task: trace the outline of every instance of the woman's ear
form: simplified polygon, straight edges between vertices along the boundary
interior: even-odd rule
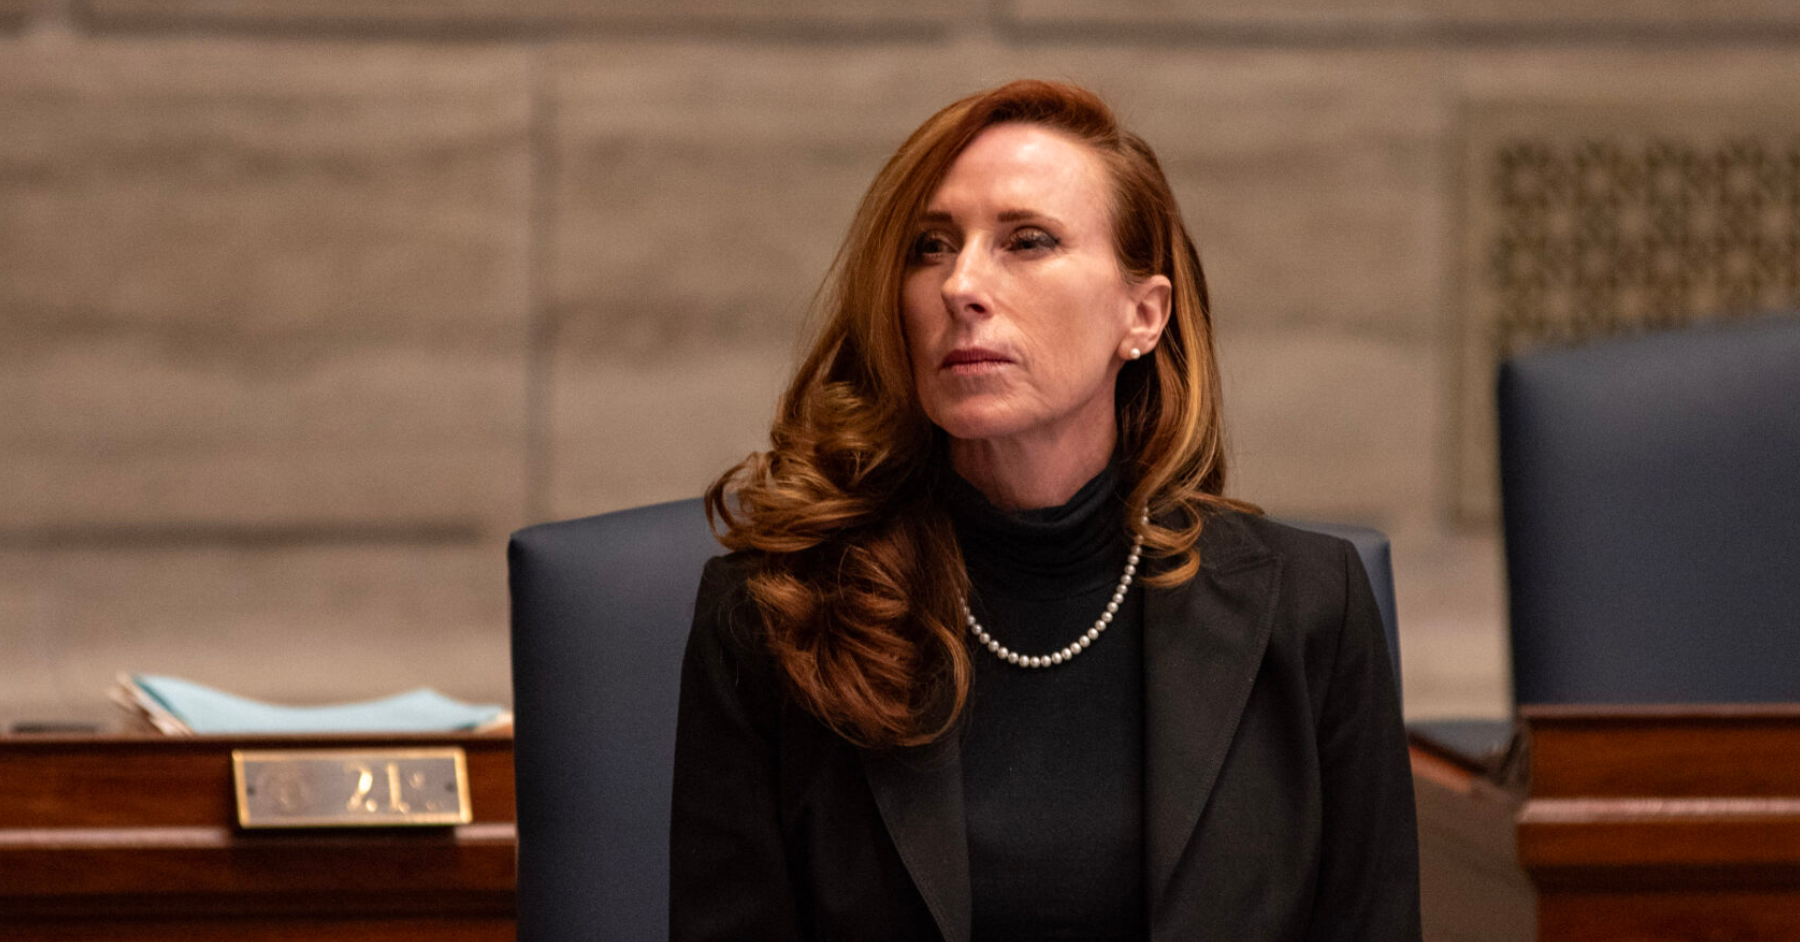
[[[1171,313],[1172,283],[1166,276],[1158,274],[1131,286],[1131,320],[1126,336],[1121,342],[1120,355],[1126,359],[1135,359],[1150,352],[1159,340]]]

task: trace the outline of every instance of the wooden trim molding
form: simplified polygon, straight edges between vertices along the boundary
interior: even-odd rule
[[[372,939],[511,939],[515,928],[516,852],[510,736],[423,737],[0,737],[0,923],[28,937],[149,939],[354,937]],[[473,822],[464,826],[246,831],[236,825],[231,759],[232,749],[395,748],[452,745],[466,751]]]

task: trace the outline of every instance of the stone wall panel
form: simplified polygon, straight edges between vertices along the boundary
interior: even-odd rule
[[[472,699],[504,696],[504,532],[532,511],[557,518],[691,495],[765,439],[768,420],[805,328],[803,315],[868,181],[907,131],[956,95],[1021,74],[1072,79],[1103,91],[1161,153],[1205,257],[1220,329],[1237,493],[1284,515],[1363,521],[1389,528],[1399,565],[1411,716],[1504,709],[1503,598],[1488,495],[1492,468],[1464,349],[1472,126],[1570,103],[1608,126],[1611,103],[1720,116],[1723,102],[1800,100],[1791,35],[1800,13],[1772,0],[1687,3],[1616,0],[1570,8],[1535,0],[1282,0],[1128,0],[1112,5],[1036,0],[966,5],[789,0],[750,8],[720,0],[382,2],[207,0],[0,0],[0,31],[36,23],[0,44],[0,705],[0,717],[89,707],[116,669],[163,670],[275,700],[345,699],[427,682]]]
[[[75,336],[63,340],[15,343],[0,356],[0,533],[56,538],[73,534],[142,533],[165,529],[377,527],[502,531],[518,524],[523,504],[525,392],[521,356],[386,345],[212,344],[197,350],[147,337]]]
[[[1428,525],[1391,531],[1404,682],[1405,712],[1408,718],[1436,716],[1505,718],[1512,713],[1504,556],[1499,535],[1491,531],[1439,529]]]
[[[0,52],[0,97],[9,131],[0,142],[0,307],[8,311],[5,328],[197,329],[209,334],[383,337],[485,344],[516,337],[524,320],[529,169],[527,59],[491,53],[428,54],[334,45],[93,42],[72,50],[22,42]]]
[[[110,719],[104,695],[118,672],[160,673],[184,677],[235,693],[278,702],[317,703],[372,698],[422,685],[477,702],[509,702],[504,546],[497,540],[482,544],[293,546],[183,546],[33,551],[0,550],[0,614],[7,618],[0,674],[0,723],[33,717]]]
[[[1713,44],[1688,47],[1499,48],[1470,51],[1447,60],[1444,78],[1456,103],[1516,100],[1522,105],[1541,103],[1559,107],[1572,103],[1627,104],[1636,100],[1649,109],[1668,101],[1699,103],[1719,97],[1737,100],[1749,98],[1776,103],[1800,93],[1800,52],[1774,43],[1766,46]]]
[[[87,43],[77,49],[23,43],[0,52],[0,105],[7,117],[0,155],[0,397],[7,419],[0,427],[0,529],[44,531],[114,527],[312,525],[366,521],[502,529],[517,524],[523,497],[530,159],[526,58],[482,50],[455,54],[328,44],[202,43],[177,40]]]
[[[1611,0],[1574,4],[1543,0],[1361,0],[1345,3],[1328,0],[1283,0],[1271,4],[1242,0],[1127,0],[1104,4],[1075,0],[1015,0],[1011,14],[1018,24],[1055,35],[1064,30],[1110,29],[1123,37],[1142,38],[1154,30],[1176,29],[1193,38],[1284,40],[1335,36],[1350,42],[1399,38],[1438,39],[1529,31],[1547,35],[1560,33],[1617,34],[1665,33],[1670,35],[1696,28],[1749,34],[1761,26],[1791,27],[1800,21],[1800,10],[1781,0],[1710,0],[1674,3],[1663,0]]]
[[[751,452],[768,448],[768,432],[776,401],[796,361],[791,349],[774,345],[742,345],[725,348],[688,349],[674,356],[629,363],[617,360],[599,361],[578,351],[562,351],[552,365],[557,378],[548,425],[557,432],[550,445],[547,514],[554,518],[568,518],[644,504],[699,496],[718,475]]]
[[[886,156],[917,122],[958,95],[1018,75],[1047,75],[1089,84],[1108,96],[1160,152],[1203,251],[1220,321],[1254,332],[1317,326],[1417,342],[1434,336],[1443,257],[1443,186],[1435,165],[1448,114],[1432,83],[1439,65],[1431,55],[1238,53],[1209,56],[1073,47],[1022,50],[976,44],[952,51],[883,50],[805,60],[707,45],[566,49],[557,72],[557,227],[550,507],[583,511],[690,494],[747,447],[761,447],[770,403],[739,404],[726,381],[742,375],[760,395],[780,382],[754,348],[788,351],[802,332],[801,313],[827,267],[858,200]],[[653,427],[677,435],[648,398],[621,393],[643,357],[706,379],[675,394],[687,412],[701,411],[698,397],[717,396],[706,427],[730,449],[663,448],[668,476],[641,478],[624,428]],[[756,363],[725,368],[688,350],[746,345]],[[1391,510],[1392,488],[1367,501]],[[680,467],[685,454],[705,466]]]
[[[1439,484],[1436,460],[1444,417],[1444,368],[1430,343],[1301,330],[1225,330],[1219,339],[1231,472],[1230,494],[1258,503],[1271,513],[1290,517],[1357,522],[1390,530],[1429,522]]]
[[[1694,29],[1734,32],[1748,37],[1767,27],[1790,28],[1800,24],[1800,9],[1782,0],[1687,0],[1675,4],[1666,0],[1605,0],[1573,4],[1544,0],[1432,0],[1438,16],[1461,27],[1529,28],[1545,32],[1609,30],[1676,33]]]
[[[0,0],[0,30],[11,30],[19,28],[28,20],[35,6],[34,0]]]
[[[1441,86],[1442,61],[1436,53],[1414,51],[1316,52],[1223,50],[1204,54],[1067,48],[1018,59],[1022,72],[1072,78],[1101,92],[1157,151],[1199,246],[1220,322],[1259,329],[1307,326],[1426,339],[1438,333],[1441,283],[1451,255],[1444,246],[1448,193],[1440,158],[1452,116]]]
[[[858,200],[881,163],[914,124],[956,96],[1021,74],[1063,78],[1095,86],[1158,149],[1212,270],[1257,322],[1318,322],[1424,335],[1435,330],[1446,200],[1438,162],[1450,113],[1438,82],[1442,61],[1430,54],[1173,53],[1056,47],[1028,50],[978,46],[961,53],[864,54],[837,60],[776,60],[700,47],[618,56],[564,70],[558,124],[564,129],[556,296],[566,330],[593,329],[608,346],[645,333],[645,343],[667,342],[685,332],[727,337],[781,331],[817,286]]]
[[[718,473],[753,449],[765,447],[774,402],[801,342],[809,306],[865,188],[894,146],[935,108],[988,79],[946,50],[921,48],[823,49],[802,58],[780,50],[695,43],[619,44],[567,46],[554,58],[555,206],[548,428],[546,513],[569,516],[698,494]]]
[[[608,0],[602,4],[581,0],[459,0],[445,3],[428,0],[385,0],[376,4],[354,0],[299,0],[278,3],[267,0],[78,0],[84,18],[102,28],[126,28],[213,25],[242,26],[477,29],[563,27],[623,27],[657,25],[711,26],[718,28],[916,28],[936,26],[957,15],[962,6],[947,0],[925,0],[903,4],[877,0],[786,0],[749,4],[727,0]]]
[[[955,56],[936,48],[823,49],[804,57],[766,49],[690,43],[620,44],[568,47],[555,59],[555,238],[553,292],[558,345],[623,357],[662,352],[680,344],[722,340],[791,341],[871,178],[912,127],[954,96],[979,86],[981,80]]]
[[[1269,31],[1362,28],[1422,21],[1434,0],[1357,0],[1347,3],[1330,0],[1282,0],[1272,3],[1257,3],[1250,0],[1125,0],[1103,4],[1074,0],[1013,0],[1013,14],[1021,24],[1039,27],[1116,27],[1134,30],[1146,28],[1241,29],[1248,28]]]

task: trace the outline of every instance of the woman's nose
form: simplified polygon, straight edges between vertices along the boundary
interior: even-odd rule
[[[946,309],[954,316],[984,316],[992,310],[990,274],[985,256],[974,244],[968,244],[960,251],[943,285],[943,293]]]

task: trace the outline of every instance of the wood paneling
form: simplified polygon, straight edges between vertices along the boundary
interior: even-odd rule
[[[1800,745],[1800,705],[1719,705],[1617,708],[1534,706],[1523,709],[1532,731],[1532,798],[1537,799],[1674,799],[1761,798],[1790,800],[1800,807],[1800,762],[1796,762],[1795,748]]]
[[[1573,942],[1689,942],[1696,940],[1767,940],[1771,942],[1796,938],[1796,927],[1800,927],[1800,901],[1792,893],[1772,894],[1749,891],[1714,891],[1659,894],[1655,896],[1627,890],[1622,892],[1573,894],[1546,902],[1539,913],[1540,939]]]
[[[282,939],[340,937],[372,939],[511,939],[513,930],[516,844],[510,736],[428,736],[262,737],[21,737],[0,738],[0,900],[1,935],[57,939]],[[362,829],[246,832],[236,829],[230,753],[233,748],[370,748],[449,744],[467,753],[474,823],[454,828]]]
[[[1414,745],[1411,756],[1419,831],[1422,922],[1428,942],[1533,942],[1535,938],[1535,892],[1517,860],[1513,819],[1522,797],[1495,786],[1480,775],[1446,761],[1427,748]]]
[[[476,823],[512,822],[514,801],[510,737],[462,735],[164,737],[147,735],[115,737],[59,736],[23,736],[0,738],[0,830],[173,828],[198,830],[195,847],[211,847],[217,835],[208,829],[226,827],[236,820],[230,753],[234,749],[343,749],[453,745],[464,748],[472,787],[471,805]],[[359,832],[321,832],[325,837]],[[433,829],[414,833],[443,834]]]
[[[322,939],[374,942],[512,942],[516,937],[515,921],[510,917],[475,916],[452,918],[425,916],[410,917],[319,919],[274,922],[220,915],[214,918],[147,919],[96,919],[73,922],[46,920],[15,923],[7,928],[21,937],[48,942],[115,942],[120,939],[135,942],[317,942]]]
[[[1540,938],[1549,942],[1672,942],[1702,938],[1773,942],[1800,937],[1800,797],[1800,766],[1791,761],[1800,745],[1800,704],[1688,707],[1527,707],[1520,710],[1531,736],[1531,792],[1518,818],[1518,854],[1539,892]]]

